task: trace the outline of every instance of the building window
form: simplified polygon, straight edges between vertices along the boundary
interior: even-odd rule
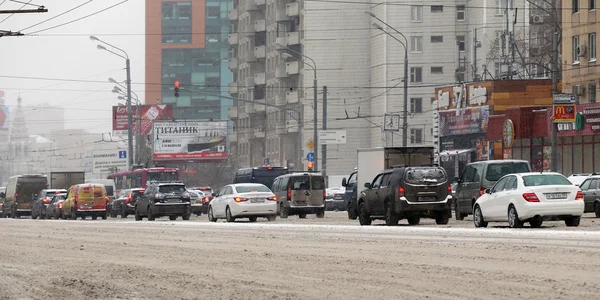
[[[465,36],[456,36],[457,43],[459,51],[465,51],[466,47],[465,42]]]
[[[589,96],[589,103],[596,103],[596,84],[597,83],[593,82],[588,85]]]
[[[579,63],[579,57],[578,53],[579,43],[579,37],[577,36],[573,36],[572,39],[572,58],[573,64]]]
[[[578,13],[579,11],[579,0],[572,0],[572,13]]]
[[[421,144],[422,142],[422,129],[411,129],[410,133],[411,143],[412,144]]]
[[[418,83],[422,82],[422,67],[411,67],[411,70],[410,79],[412,83]]]
[[[442,43],[443,41],[443,36],[431,36],[431,43]]]
[[[443,12],[443,5],[432,5],[431,8],[431,12],[435,13],[442,12]]]
[[[220,17],[220,15],[221,11],[220,6],[207,6],[207,17],[211,19],[216,19]]]
[[[191,2],[162,2],[162,43],[169,44],[184,44],[192,42],[192,15]]]
[[[422,22],[423,18],[422,9],[424,8],[421,6],[411,6],[411,21],[414,22]]]
[[[456,17],[457,21],[465,21],[466,14],[465,13],[465,5],[457,5],[456,8]]]
[[[588,33],[589,45],[589,60],[592,61],[596,61],[596,37],[595,33],[590,33],[589,35]]]
[[[422,98],[411,98],[410,101],[410,112],[413,113],[422,113]]]
[[[589,0],[589,10],[595,10],[596,8],[596,0]]]
[[[431,67],[431,73],[434,74],[443,74],[443,67]]]
[[[411,52],[414,53],[419,53],[423,51],[423,37],[419,36],[412,36],[411,39]]]
[[[495,14],[496,16],[500,16],[504,15],[505,8],[504,6],[505,0],[495,0]]]

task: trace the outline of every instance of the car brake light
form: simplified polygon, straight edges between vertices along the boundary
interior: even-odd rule
[[[61,201],[58,205],[58,208],[62,208],[63,207],[63,203]]]
[[[239,202],[237,203],[248,201],[248,199],[246,198],[245,198],[238,197],[234,198],[235,202]]]
[[[582,191],[578,191],[576,195],[575,200],[584,200],[584,195]]]
[[[327,194],[325,190],[323,192],[323,200],[326,200],[327,196]]]
[[[292,195],[291,189],[291,185],[288,185],[287,192],[287,200],[290,201],[291,201]]]
[[[398,190],[398,197],[403,197],[405,194],[405,188],[403,187],[399,187]]]
[[[45,198],[45,200],[44,198],[42,202],[45,203],[49,203],[50,201],[50,199]]]
[[[452,195],[452,186],[450,185],[449,184],[447,188],[448,194],[448,195]]]
[[[486,188],[484,187],[480,187],[479,194],[481,196],[485,194]]]
[[[16,193],[14,194],[15,198],[18,197],[18,193]]]
[[[523,197],[527,202],[540,202],[538,198],[535,193],[525,193],[524,192]]]
[[[267,200],[272,201],[277,201],[277,197],[275,196],[266,198]]]

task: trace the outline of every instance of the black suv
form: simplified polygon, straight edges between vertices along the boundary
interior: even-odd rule
[[[451,215],[452,192],[448,178],[444,169],[438,166],[424,166],[422,167],[401,167],[385,170],[379,173],[372,182],[364,184],[367,189],[360,193],[358,201],[358,217],[361,225],[370,225],[373,219],[383,219],[388,226],[397,225],[400,219],[407,218],[410,225],[418,225],[421,217],[435,218],[437,224],[447,224]]]
[[[143,195],[136,200],[134,212],[136,221],[140,221],[143,217],[147,217],[149,221],[153,221],[158,217],[169,216],[170,220],[175,220],[179,215],[185,220],[189,220],[191,215],[191,203],[190,196],[184,184],[170,182],[168,183],[153,183],[149,184]]]

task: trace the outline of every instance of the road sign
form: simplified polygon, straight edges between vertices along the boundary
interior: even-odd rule
[[[119,158],[121,159],[125,159],[127,158],[126,151],[119,151]]]
[[[318,139],[319,143],[323,145],[332,144],[346,144],[346,131],[334,131],[321,130],[319,133]]]
[[[576,109],[575,105],[554,105],[553,110],[553,122],[556,123],[572,123],[576,121]]]
[[[554,94],[553,97],[553,104],[575,104],[576,102],[576,96],[571,94]]]
[[[307,161],[312,162],[314,162],[315,157],[314,152],[309,152],[306,157]]]
[[[115,168],[119,171],[124,171],[128,170],[127,151],[125,150],[113,149],[111,150],[93,150],[92,157],[92,173],[99,174],[105,174],[112,173]]]
[[[309,148],[307,149],[313,150],[314,148],[314,143],[313,139],[310,139],[306,144],[306,146]]]

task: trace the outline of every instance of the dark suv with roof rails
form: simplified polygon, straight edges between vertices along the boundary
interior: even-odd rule
[[[372,182],[364,184],[367,189],[360,193],[358,201],[358,218],[361,225],[370,225],[373,220],[385,220],[387,226],[397,225],[400,219],[407,219],[410,225],[417,225],[422,217],[434,218],[437,224],[447,224],[451,215],[452,193],[447,174],[443,168],[436,166],[407,167],[403,166],[385,170],[379,173]]]
[[[147,217],[149,221],[153,221],[159,217],[168,216],[170,220],[174,220],[180,216],[185,220],[189,220],[191,215],[191,201],[190,196],[184,184],[180,182],[162,182],[158,183],[150,183],[144,192],[143,196],[139,197],[135,204],[134,212],[136,221],[140,221],[143,217]]]

